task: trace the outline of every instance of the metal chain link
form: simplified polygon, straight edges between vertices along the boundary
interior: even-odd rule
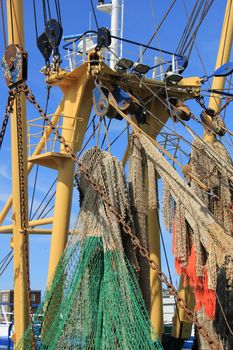
[[[90,174],[85,170],[70,146],[66,141],[62,135],[60,135],[55,125],[53,125],[48,116],[44,113],[42,109],[36,100],[32,92],[25,83],[21,87],[22,91],[25,93],[26,97],[34,106],[50,128],[52,129],[53,134],[57,137],[59,142],[64,146],[65,151],[69,154],[73,161],[77,163],[81,172],[83,173],[85,177],[89,182],[94,190],[100,195],[107,209],[115,215],[117,221],[122,227],[125,233],[129,235],[133,244],[135,248],[137,248],[142,256],[146,258],[151,268],[156,271],[161,282],[165,284],[168,289],[170,294],[174,296],[177,301],[182,309],[184,309],[186,313],[190,320],[194,323],[198,330],[203,336],[207,341],[209,345],[211,350],[219,350],[219,345],[216,339],[212,339],[209,335],[207,331],[199,322],[196,316],[193,311],[188,308],[186,302],[179,296],[178,292],[172,283],[168,281],[167,277],[164,272],[160,271],[159,267],[156,264],[153,259],[150,258],[150,255],[147,249],[141,245],[140,241],[136,235],[133,232],[130,226],[126,223],[124,219],[116,210],[113,206],[109,199],[106,195],[102,186],[95,182]]]
[[[29,258],[28,236],[28,232],[27,228],[28,224],[26,212],[26,198],[25,187],[24,164],[24,154],[23,131],[23,124],[21,106],[21,90],[19,86],[14,89],[14,93],[16,93],[16,109],[17,127],[18,149],[18,155],[19,177],[20,203],[21,219],[20,228],[21,226],[21,232],[23,235],[23,256],[26,275],[26,287],[27,299],[29,307],[29,315],[31,319],[30,325],[31,323],[32,341],[32,349],[36,350],[36,347],[34,335],[33,324],[32,320],[33,314],[31,299],[30,279]]]
[[[219,114],[224,110],[225,110],[228,105],[233,101],[233,98],[228,98],[227,97],[226,102],[219,110],[219,111],[213,113],[213,116],[215,116]],[[205,106],[207,105],[205,105],[203,96],[196,96],[195,99],[200,106],[201,106],[204,111],[207,111],[208,109],[209,108]]]
[[[0,133],[0,149],[1,149],[5,134],[6,130],[8,124],[9,116],[12,112],[13,110],[13,106],[15,98],[15,95],[10,89],[9,94],[7,104],[3,121],[2,126]]]

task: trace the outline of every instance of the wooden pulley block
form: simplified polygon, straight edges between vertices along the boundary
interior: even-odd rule
[[[2,67],[6,82],[9,88],[11,88],[21,83],[26,80],[27,80],[27,60],[28,56],[26,52],[18,45],[12,44],[7,47],[2,60]]]

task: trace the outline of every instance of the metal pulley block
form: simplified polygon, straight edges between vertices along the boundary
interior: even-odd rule
[[[54,64],[58,65],[59,67],[60,63],[60,55],[59,50],[58,48],[61,41],[62,36],[63,32],[63,29],[60,23],[54,19],[51,19],[46,23],[45,30],[37,39],[37,46],[39,49],[43,57],[45,58],[46,64],[49,64],[49,59],[52,53],[53,53]]]
[[[172,97],[168,99],[167,100],[169,104],[169,108],[167,109],[170,114],[171,111],[173,121],[175,122],[179,122],[180,120],[189,121],[191,116],[191,112],[189,107],[188,106],[184,104],[184,102],[174,97]]]
[[[143,107],[145,106],[140,106],[135,103],[132,99],[128,92],[127,92],[123,89],[115,86],[114,90],[109,93],[109,97],[120,110],[123,111],[128,114],[133,114],[139,124],[145,124],[146,122],[146,108]],[[110,107],[109,111],[107,115],[109,118],[113,118],[121,120],[123,119],[121,115],[111,106]]]
[[[107,114],[107,113],[109,109],[108,94],[108,90],[102,86],[97,84],[96,83],[96,87],[93,90],[93,101],[95,114],[101,117]]]
[[[97,38],[97,44],[96,49],[99,50],[104,47],[109,47],[111,44],[111,35],[110,30],[104,27],[102,27],[98,29]]]
[[[27,80],[27,60],[28,56],[26,52],[18,45],[12,44],[7,47],[2,60],[2,67],[6,82],[9,88],[11,88],[21,83],[26,80]]]
[[[205,108],[207,109],[201,113],[201,119],[205,126],[216,133],[217,135],[221,137],[224,136],[225,132],[224,127],[225,129],[225,125],[223,120],[220,114],[216,114],[216,113],[213,109],[209,108]]]
[[[49,41],[47,34],[44,31],[37,39],[37,46],[39,49],[47,64],[49,63],[49,59],[52,53],[52,47]]]
[[[53,49],[54,49],[58,48],[59,44],[60,44],[63,32],[63,29],[60,23],[54,19],[52,19],[48,21],[45,28],[45,32],[48,38],[50,44]]]

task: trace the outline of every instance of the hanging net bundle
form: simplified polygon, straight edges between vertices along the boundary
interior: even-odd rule
[[[153,329],[141,293],[138,283],[138,272],[139,267],[137,257],[130,240],[123,232],[114,214],[107,209],[101,197],[93,188],[80,170],[79,174],[80,212],[73,233],[69,241],[63,256],[60,261],[53,279],[45,294],[44,298],[33,319],[33,327],[35,335],[37,349],[94,349],[124,350],[163,349]],[[109,199],[111,204],[130,226],[133,226],[127,188],[121,163],[109,154],[93,147],[85,153],[81,161],[82,167],[92,174],[93,180],[100,185]],[[29,327],[16,349],[31,349],[32,339],[31,327]]]
[[[233,171],[232,164],[229,154],[221,143],[217,142],[212,146],[207,145],[204,141],[198,139],[194,141],[189,171],[209,189],[208,193],[201,188],[198,183],[192,180],[190,186],[184,181],[176,171],[166,160],[163,155],[159,152],[148,138],[143,135],[138,135],[139,145],[145,152],[146,156],[154,165],[163,182],[163,213],[165,226],[173,233],[173,252],[175,260],[175,266],[178,273],[184,275],[194,292],[196,303],[195,308],[199,321],[205,325],[211,335],[223,341],[224,349],[232,349],[233,343],[233,337],[230,329],[233,325],[232,311],[233,301],[233,260],[232,256],[233,246],[232,223],[232,187]],[[209,349],[208,345],[202,338],[201,349]]]

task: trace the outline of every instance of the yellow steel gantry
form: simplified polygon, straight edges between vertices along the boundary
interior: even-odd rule
[[[64,96],[52,119],[54,126],[58,121],[61,114],[71,117],[63,118],[62,135],[76,153],[81,147],[92,107],[92,90],[94,86],[94,74],[98,73],[100,80],[107,84],[114,79],[120,87],[126,87],[125,81],[120,73],[113,71],[99,59],[99,63],[91,64],[89,60],[70,73],[63,73],[59,76],[49,77],[49,84],[59,86]],[[24,131],[25,179],[35,163],[55,169],[58,173],[54,217],[46,220],[40,220],[28,223],[29,232],[34,233],[30,227],[42,224],[53,223],[52,230],[46,228],[44,233],[52,233],[49,264],[48,281],[50,281],[65,247],[69,231],[69,225],[73,185],[74,163],[67,155],[62,145],[59,153],[52,152],[40,154],[51,132],[51,128],[47,127],[32,157],[27,160],[26,149],[26,111],[24,106]],[[14,339],[16,346],[22,336],[29,322],[29,316],[25,287],[26,278],[23,260],[23,251],[20,221],[19,173],[17,163],[17,157],[16,117],[14,113],[11,118],[12,168],[12,195],[8,200],[0,215],[1,224],[13,204],[13,225],[0,227],[0,232],[13,232],[14,265],[15,313],[15,334]],[[151,295],[152,305],[151,320],[156,331],[161,337],[163,330],[162,293],[162,287],[156,276],[155,272],[151,270]],[[150,104],[149,110],[157,115],[162,123],[158,123],[155,119],[148,117],[148,124],[141,127],[150,137],[155,138],[161,129],[163,123],[167,121],[169,115],[164,105],[155,96]],[[12,24],[8,0],[8,27],[9,43],[12,42],[11,28],[13,27],[15,37],[14,42],[23,46],[23,0],[12,0],[14,8],[13,24]],[[151,256],[160,266],[160,239],[156,211],[150,211],[148,217]],[[201,79],[194,77],[181,80],[177,87],[185,89],[170,93],[184,101],[199,93]],[[151,92],[143,88],[139,80],[132,76],[126,74],[127,84],[144,100],[151,96]],[[166,85],[162,82],[145,78],[145,82],[156,93]],[[190,88],[192,92],[187,93],[186,88]],[[228,0],[229,4],[233,0]]]

